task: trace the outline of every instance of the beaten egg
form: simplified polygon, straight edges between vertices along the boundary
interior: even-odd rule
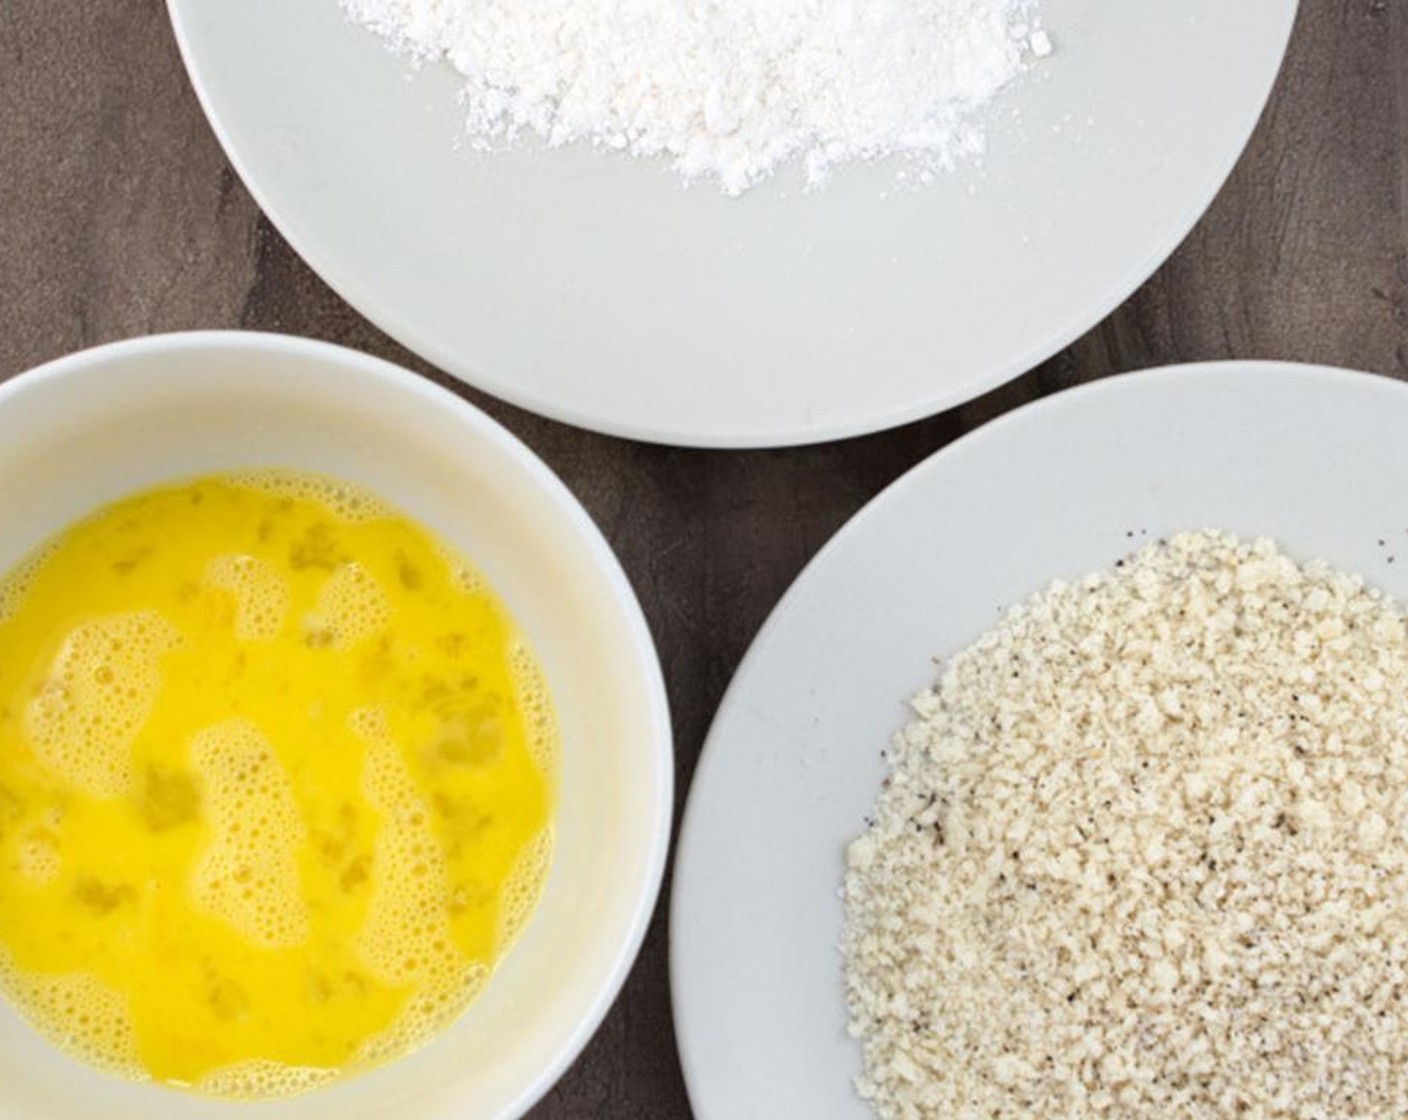
[[[292,1094],[401,1055],[442,1030],[472,1001],[534,907],[549,865],[556,733],[550,704],[533,654],[488,585],[430,533],[368,493],[318,475],[260,472],[214,476],[142,493],[99,511],[51,541],[0,583],[0,989],[34,1027],[75,1056],[120,1075],[242,1100]]]

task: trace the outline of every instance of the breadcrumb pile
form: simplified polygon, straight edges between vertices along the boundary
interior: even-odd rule
[[[1204,531],[1151,546],[1111,571],[1052,588],[1011,611],[995,629],[951,661],[937,686],[913,701],[918,718],[896,738],[873,824],[848,850],[844,951],[852,1031],[865,1050],[859,1088],[883,1120],[1358,1120],[1408,1116],[1408,638],[1403,612],[1358,577],[1289,561],[1274,546]]]

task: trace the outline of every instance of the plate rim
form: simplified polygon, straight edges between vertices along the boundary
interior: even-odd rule
[[[832,534],[790,583],[755,634],[728,683],[705,736],[680,816],[670,877],[667,920],[668,972],[676,1047],[690,1105],[697,1120],[725,1120],[708,1114],[701,1102],[705,1077],[699,1066],[681,993],[684,971],[677,934],[687,920],[685,899],[690,892],[692,852],[700,842],[702,785],[725,753],[719,727],[741,702],[742,683],[783,625],[809,576],[865,526],[946,460],[1017,424],[1030,422],[1033,416],[1083,406],[1088,399],[1128,392],[1142,382],[1162,384],[1193,376],[1213,379],[1254,372],[1271,377],[1288,375],[1319,383],[1350,381],[1370,390],[1408,397],[1408,382],[1387,374],[1317,363],[1274,359],[1227,359],[1172,364],[1115,374],[1068,388],[1019,406],[983,424],[930,453],[871,497]]]
[[[1196,193],[1190,192],[1195,202],[1160,241],[1153,252],[1127,268],[1087,310],[1007,362],[963,382],[904,405],[818,426],[795,422],[749,434],[687,431],[676,425],[651,426],[585,413],[577,407],[555,403],[503,376],[494,374],[468,354],[458,356],[407,324],[388,306],[378,304],[353,277],[336,267],[292,215],[270,204],[270,195],[249,171],[241,149],[234,143],[195,60],[195,51],[183,13],[193,0],[165,0],[184,71],[224,155],[260,209],[291,248],[338,297],[381,332],[459,382],[526,411],[591,432],[658,445],[721,450],[765,449],[808,446],[882,432],[954,409],[1035,369],[1097,326],[1140,289],[1177,250],[1206,215],[1242,159],[1279,81],[1300,11],[1300,0],[1268,0],[1285,8],[1275,46],[1276,63],[1261,95],[1251,104],[1239,129],[1240,140]]]

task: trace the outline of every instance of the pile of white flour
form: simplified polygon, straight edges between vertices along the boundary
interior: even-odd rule
[[[1050,53],[1051,42],[1036,20],[1036,0],[340,0],[347,13],[419,60],[448,59],[464,76],[470,136],[484,146],[509,141],[526,129],[555,146],[583,139],[641,156],[668,155],[683,178],[714,177],[726,193],[739,194],[794,157],[802,157],[808,185],[819,185],[837,163],[907,152],[931,170],[982,151],[983,133],[973,114],[1034,58]]]

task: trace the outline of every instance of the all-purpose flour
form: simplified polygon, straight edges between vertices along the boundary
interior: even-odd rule
[[[636,155],[669,155],[685,180],[711,176],[730,194],[741,193],[793,157],[801,157],[808,185],[818,185],[838,163],[908,152],[932,170],[983,150],[983,130],[974,113],[1033,59],[1051,52],[1051,43],[1036,21],[1036,0],[340,0],[347,13],[419,59],[447,59],[464,75],[469,134],[485,146],[508,141],[526,129],[557,145],[585,139]]]

